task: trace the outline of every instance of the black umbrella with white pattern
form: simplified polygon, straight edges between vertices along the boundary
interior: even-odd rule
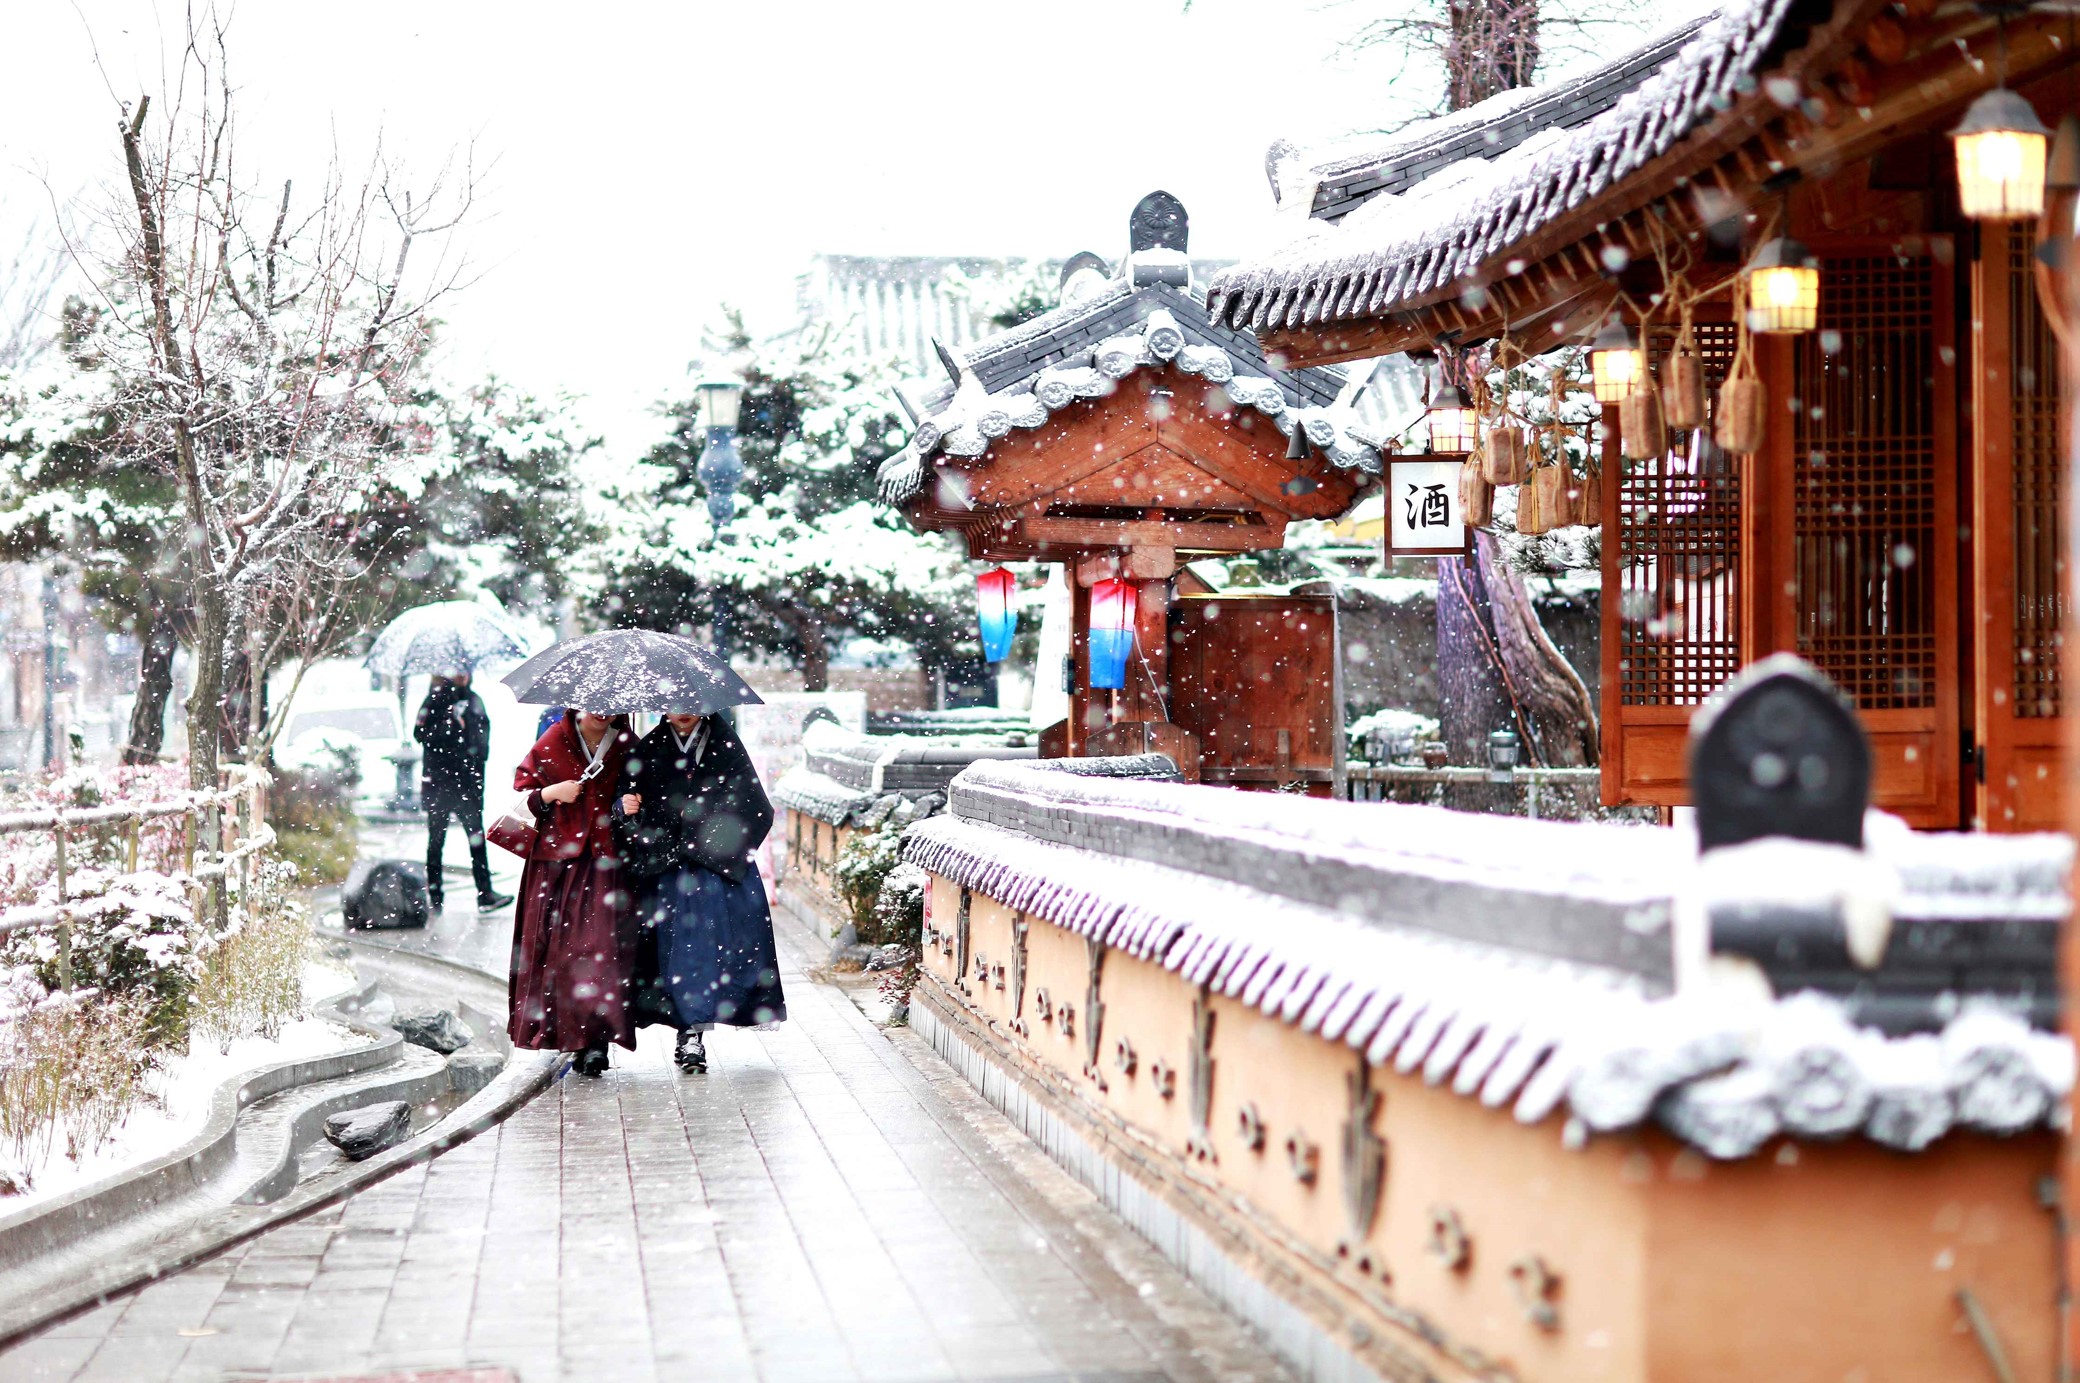
[[[521,703],[573,707],[603,715],[638,711],[707,714],[741,704],[762,704],[762,698],[731,669],[721,653],[688,637],[645,630],[613,630],[564,641],[527,660],[501,679]]]

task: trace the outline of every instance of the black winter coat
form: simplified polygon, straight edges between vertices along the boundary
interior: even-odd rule
[[[427,809],[445,811],[482,811],[484,799],[486,762],[489,754],[490,726],[484,703],[474,691],[440,682],[429,692],[418,713],[413,737],[425,748],[422,764],[422,795]]]
[[[735,884],[753,869],[752,854],[771,829],[774,812],[744,745],[724,718],[711,716],[707,748],[696,765],[691,754],[681,751],[668,723],[659,722],[631,751],[612,809],[615,834],[624,867],[638,878],[655,877],[680,868],[706,868]],[[642,797],[639,813],[632,819],[622,814],[620,798],[629,792]]]

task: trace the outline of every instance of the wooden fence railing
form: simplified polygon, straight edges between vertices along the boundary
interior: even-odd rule
[[[1353,762],[1346,766],[1344,798],[1354,801],[1390,801],[1390,788],[1434,789],[1449,786],[1484,785],[1521,790],[1525,815],[1535,820],[1541,817],[1541,795],[1546,789],[1596,789],[1601,781],[1599,768],[1517,768],[1502,778],[1492,777],[1488,769],[1473,767],[1432,768]]]
[[[60,986],[68,992],[72,987],[72,926],[80,901],[70,898],[69,837],[78,830],[119,824],[125,828],[125,873],[136,872],[141,834],[146,821],[182,818],[182,872],[186,877],[190,906],[198,923],[209,914],[221,915],[226,903],[224,884],[237,870],[242,888],[250,888],[254,859],[275,841],[275,833],[265,820],[265,790],[272,778],[265,770],[243,767],[231,770],[231,781],[214,793],[190,793],[180,798],[151,803],[0,813],[0,835],[50,832],[54,846],[55,902],[48,906],[20,905],[0,910],[0,938],[21,931],[55,928],[58,937]]]

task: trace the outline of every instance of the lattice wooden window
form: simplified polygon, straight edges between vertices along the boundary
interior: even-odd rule
[[[2025,718],[2051,718],[2060,715],[2059,632],[2067,605],[2060,557],[2066,548],[2059,433],[2059,365],[2056,341],[2042,313],[2035,286],[2032,237],[2009,235],[2011,391],[2013,494],[2014,663],[2012,671],[2013,714]]]
[[[1934,304],[1930,267],[1925,260],[1875,254],[1827,259],[1818,332],[1798,338],[1795,353],[1792,579],[1795,585],[1796,649],[1867,710],[1931,707],[1936,699],[1935,529],[1937,425],[1934,389]]]
[[[1701,703],[1740,667],[1738,618],[1740,481],[1737,464],[1708,441],[1710,427],[1697,434],[1673,434],[1678,447],[1654,460],[1629,462],[1618,488],[1618,533],[1621,705],[1693,705]],[[1734,333],[1730,323],[1697,323],[1694,330],[1712,405],[1733,355]],[[1670,343],[1664,336],[1653,343],[1656,358],[1665,358]]]

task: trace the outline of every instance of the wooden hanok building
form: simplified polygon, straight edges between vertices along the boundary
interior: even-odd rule
[[[1160,191],[1141,201],[1131,217],[1131,251],[1114,274],[1093,254],[1066,263],[1061,305],[1023,324],[945,356],[950,377],[926,396],[913,440],[881,470],[881,496],[922,528],[958,532],[976,560],[1062,562],[1075,574],[1068,719],[1042,735],[1042,754],[1053,757],[1164,751],[1194,780],[1331,794],[1342,769],[1342,711],[1333,597],[1211,592],[1179,577],[1181,560],[1280,548],[1290,520],[1335,517],[1348,509],[1381,465],[1378,439],[1368,435],[1352,403],[1360,382],[1333,368],[1279,369],[1249,333],[1214,323],[1191,288],[1185,208]],[[1092,587],[1117,579],[1134,588],[1133,648],[1122,689],[1091,690]]]
[[[2058,826],[2063,769],[2058,644],[2064,607],[2057,353],[2038,279],[2037,235],[2073,197],[2054,185],[2045,219],[1967,218],[1951,134],[1974,102],[2005,80],[2049,127],[2075,104],[2075,20],[2052,7],[1938,4],[1936,0],[1730,0],[1724,8],[1580,79],[1507,96],[1402,134],[1373,154],[1315,167],[1294,159],[1273,174],[1284,206],[1307,230],[1270,258],[1217,275],[1208,298],[1213,316],[1303,365],[1502,341],[1533,351],[1592,338],[1614,313],[1646,331],[1652,369],[1667,359],[1678,298],[1694,307],[1691,335],[1714,401],[1738,348],[1731,290],[1766,238],[1795,236],[1819,261],[1817,330],[1748,337],[1767,407],[1759,448],[1735,457],[1703,442],[1713,427],[1668,435],[1658,458],[1621,464],[1607,408],[1603,506],[1602,772],[1608,803],[1685,803],[1684,730],[1693,711],[1732,671],[1776,650],[1803,655],[1855,698],[1875,742],[1877,803],[1922,826],[2015,830]]]

